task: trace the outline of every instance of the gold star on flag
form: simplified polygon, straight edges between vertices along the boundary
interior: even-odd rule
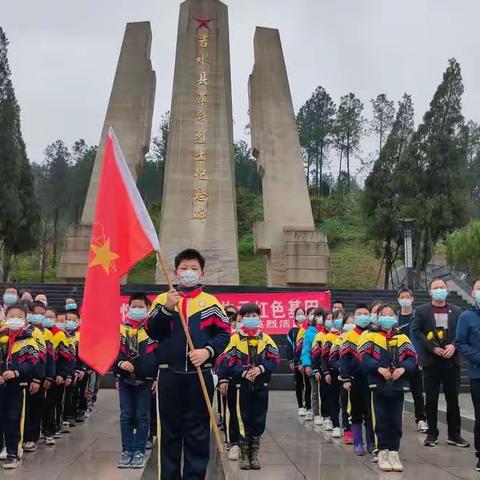
[[[105,271],[108,276],[110,272],[110,266],[114,272],[116,270],[114,263],[113,265],[114,260],[118,259],[119,255],[112,251],[110,245],[110,239],[106,239],[104,243],[100,245],[91,244],[91,248],[95,255],[88,267],[93,267],[98,265],[102,266]]]

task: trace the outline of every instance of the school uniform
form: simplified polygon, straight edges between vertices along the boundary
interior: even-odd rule
[[[298,367],[302,366],[302,362],[301,358],[305,333],[308,328],[308,322],[304,322],[304,324],[298,329],[294,338],[294,348],[293,359],[294,365],[297,365],[296,372],[298,372],[298,376],[299,378],[298,383],[301,383],[303,386],[303,390],[302,394],[304,402],[304,406],[308,412],[312,409],[311,388],[311,384],[309,378],[306,374],[299,371]]]
[[[304,375],[299,371],[298,367],[298,363],[295,362],[295,357],[296,341],[300,327],[298,326],[293,326],[289,331],[287,335],[286,354],[287,361],[292,365],[293,369],[293,378],[298,408],[305,408],[304,397],[304,388],[305,390],[304,381]]]
[[[359,346],[359,356],[367,374],[367,378],[372,394],[375,430],[379,450],[398,451],[400,447],[400,440],[402,436],[402,420],[404,400],[404,393],[408,391],[409,377],[415,370],[417,361],[417,356],[414,348],[408,337],[395,331],[388,333],[384,331],[370,333],[365,342]],[[399,368],[405,368],[405,373],[396,381],[386,381],[378,371],[380,367],[388,369]]]
[[[340,373],[340,355],[341,351],[344,341],[344,337],[349,332],[342,331],[339,338],[338,357],[338,379],[340,383],[340,401],[341,411],[342,427],[345,432],[351,432],[350,409],[350,399],[349,392],[345,390],[342,386],[343,382]],[[351,443],[350,441],[347,443]]]
[[[146,331],[150,338],[158,341],[160,365],[158,378],[160,418],[161,422],[161,462],[162,480],[195,479],[204,479],[209,458],[210,417],[201,389],[197,371],[188,357],[189,350],[184,331],[178,312],[168,310],[165,305],[167,301],[167,292],[158,296],[152,305],[152,309],[146,324]],[[214,388],[211,369],[217,357],[225,350],[230,338],[230,324],[223,308],[215,297],[202,291],[202,287],[186,288],[179,286],[178,291],[182,298],[178,306],[182,311],[189,328],[194,346],[198,349],[205,348],[211,356],[201,367],[209,395],[212,400]],[[182,451],[183,449],[183,474],[181,467]]]
[[[37,367],[41,361],[38,343],[32,336],[32,329],[25,328],[16,332],[10,332],[6,329],[0,330],[0,347],[3,359],[1,367],[1,373],[10,370],[15,372],[15,378],[7,381],[0,385],[0,436],[4,436],[8,459],[14,459],[19,457],[19,451],[23,442],[23,436],[27,388],[29,383],[38,371]]]

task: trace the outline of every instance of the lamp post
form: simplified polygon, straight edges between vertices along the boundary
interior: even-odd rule
[[[412,241],[412,237],[413,225],[416,219],[412,218],[400,219],[402,231],[404,239],[404,253],[405,257],[404,262],[406,270],[406,287],[413,291],[414,285],[413,257]]]

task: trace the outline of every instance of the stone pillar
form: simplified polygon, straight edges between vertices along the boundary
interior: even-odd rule
[[[135,179],[143,163],[145,155],[149,150],[156,83],[156,77],[152,67],[150,57],[152,34],[149,22],[127,23],[102,132],[80,224],[69,226],[57,276],[68,281],[77,281],[85,278],[90,242],[91,225],[94,219],[100,176],[102,165],[105,140],[109,127],[113,127],[131,172]]]
[[[160,245],[172,271],[174,257],[180,250],[190,247],[200,250],[206,258],[207,264],[205,283],[221,285],[234,285],[239,283],[235,186],[233,155],[233,132],[228,18],[227,7],[218,0],[186,0],[181,5],[180,10],[167,157],[165,169],[160,229]],[[157,271],[157,283],[165,283],[161,273]]]
[[[255,251],[267,254],[267,278],[269,286],[291,286],[324,285],[329,282],[331,273],[328,244],[326,237],[322,232],[315,232],[311,207],[300,147],[287,73],[278,30],[266,28],[257,27],[254,39],[254,50],[255,64],[249,80],[250,119],[252,148],[262,180],[264,215],[264,221],[256,224],[254,229]]]

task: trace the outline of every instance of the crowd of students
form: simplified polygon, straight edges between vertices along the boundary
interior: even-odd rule
[[[9,286],[4,290],[0,310],[0,458],[3,469],[17,469],[24,452],[36,452],[41,439],[46,446],[51,447],[78,423],[83,423],[93,409],[98,389],[98,377],[78,358],[79,326],[80,322],[78,309],[74,298],[67,298],[62,308],[51,308],[45,294],[39,292],[35,297],[28,291],[19,292],[15,286]]]

